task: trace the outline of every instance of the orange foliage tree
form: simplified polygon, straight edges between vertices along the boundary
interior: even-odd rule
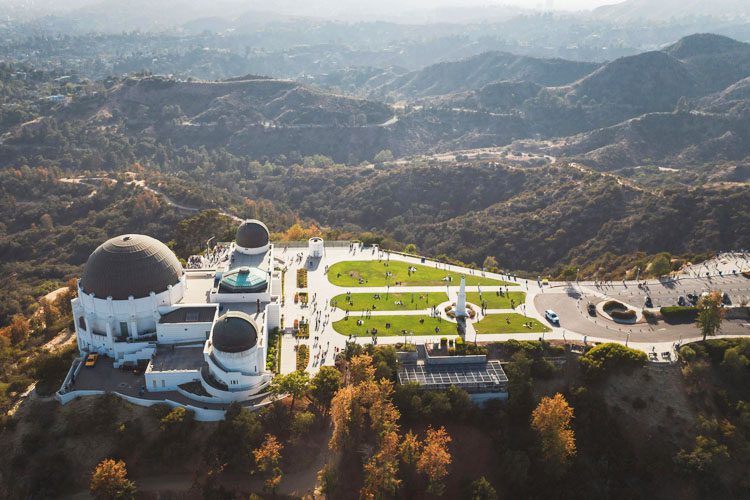
[[[437,429],[430,427],[427,430],[423,448],[417,462],[417,470],[425,475],[428,481],[428,487],[427,491],[432,494],[438,495],[442,494],[444,487],[443,481],[448,473],[448,468],[452,461],[448,446],[452,440],[443,426]]]
[[[562,473],[576,452],[574,432],[571,427],[571,422],[574,416],[572,408],[562,394],[557,393],[553,398],[544,397],[532,413],[531,423],[532,427],[537,433],[540,439],[543,457],[551,467],[551,470]]]
[[[281,481],[283,474],[280,467],[281,457],[283,446],[274,435],[267,434],[265,439],[261,446],[253,451],[256,464],[259,470],[267,474],[267,478],[264,484],[265,489],[274,494]]]
[[[98,500],[123,500],[135,498],[136,489],[135,483],[127,478],[127,471],[125,463],[121,460],[105,459],[97,465],[92,475],[89,489],[92,496]]]

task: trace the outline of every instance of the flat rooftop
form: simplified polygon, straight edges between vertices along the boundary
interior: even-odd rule
[[[404,364],[399,368],[398,375],[400,384],[416,383],[428,390],[444,390],[452,385],[464,389],[468,392],[482,392],[505,391],[508,379],[499,361],[491,360],[484,363],[437,364]]]
[[[272,263],[269,263],[272,253],[270,249],[267,252],[256,255],[249,255],[234,251],[231,256],[227,266],[226,272],[242,267],[254,267],[267,272],[272,269]]]
[[[180,303],[187,304],[204,304],[209,303],[209,293],[213,285],[215,273],[214,270],[202,270],[198,271],[186,271],[186,289],[183,297]]]
[[[197,306],[184,306],[163,315],[162,314],[158,322],[162,324],[177,323],[207,323],[212,322],[218,309],[218,305],[211,304],[213,305]]]
[[[185,347],[159,346],[151,362],[151,371],[164,371],[199,370],[204,362],[203,351],[203,346],[189,347]]]

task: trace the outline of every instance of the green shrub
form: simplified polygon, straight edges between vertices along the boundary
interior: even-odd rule
[[[660,312],[665,321],[694,321],[697,316],[697,308],[693,306],[669,306],[660,308]]]
[[[604,343],[595,347],[590,350],[580,358],[581,367],[585,375],[592,377],[605,376],[612,373],[620,371],[630,371],[635,368],[645,365],[647,361],[647,357],[645,353],[616,343]]]
[[[689,362],[693,361],[696,357],[696,352],[690,345],[686,345],[681,347],[679,351],[679,355],[684,361]]]
[[[625,311],[619,310],[613,310],[608,313],[612,318],[616,320],[627,321],[631,321],[637,319],[637,313],[633,310],[629,309]]]

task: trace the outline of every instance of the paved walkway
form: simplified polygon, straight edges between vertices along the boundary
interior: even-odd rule
[[[694,325],[639,324],[630,327],[599,318],[589,318],[585,306],[588,300],[598,301],[615,298],[638,306],[647,292],[634,282],[618,282],[607,284],[584,282],[577,284],[554,282],[546,286],[535,280],[518,279],[509,291],[526,292],[526,301],[513,309],[489,309],[486,314],[522,314],[548,325],[553,331],[541,334],[525,332],[477,335],[473,325],[483,317],[467,322],[466,341],[493,341],[514,339],[533,340],[540,339],[588,342],[621,342],[645,352],[674,352],[676,345],[701,338]],[[512,277],[427,261],[423,265],[420,258],[394,254],[377,253],[370,248],[327,247],[323,259],[308,260],[306,249],[294,248],[280,254],[288,266],[285,287],[285,304],[283,310],[285,325],[290,326],[295,319],[309,319],[311,326],[309,343],[311,351],[310,371],[315,372],[321,365],[334,363],[336,349],[343,349],[348,338],[336,332],[331,324],[345,317],[345,311],[330,306],[329,302],[335,296],[346,293],[386,293],[386,287],[342,287],[331,284],[325,272],[326,267],[342,261],[365,260],[393,260],[439,268],[449,272],[514,282]],[[732,270],[739,272],[750,266],[750,260],[743,256],[718,258],[716,265],[709,263],[705,266],[714,273],[709,277],[684,276],[673,282],[648,281],[649,294],[668,305],[678,292],[690,289],[725,288],[738,297],[745,293],[750,297],[750,280],[739,275],[731,275]],[[430,292],[447,292],[450,302],[457,300],[458,284],[443,286],[389,287],[389,293]],[[304,308],[293,302],[296,285],[296,272],[300,267],[308,270],[309,306]],[[282,349],[282,374],[294,367],[293,342],[284,342]],[[750,327],[741,322],[727,322],[725,332],[733,336],[750,334]],[[424,310],[370,311],[371,316],[396,315],[429,315],[429,308]],[[544,309],[554,309],[563,319],[560,327],[551,326],[544,317]],[[405,341],[403,336],[378,336],[377,343],[391,344]],[[466,286],[467,292],[493,292],[498,286]],[[439,336],[416,336],[412,338],[416,343],[439,342]],[[370,343],[372,339],[359,337],[351,340],[360,343]],[[350,311],[350,316],[355,317],[362,311]]]

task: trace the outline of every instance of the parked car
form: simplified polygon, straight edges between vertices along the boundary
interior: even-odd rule
[[[729,296],[725,291],[722,296],[722,303],[725,305],[731,305],[732,303],[732,302]]]
[[[85,366],[87,367],[91,367],[95,366],[99,356],[97,353],[92,353],[87,356],[87,357],[85,361]]]
[[[692,305],[696,305],[698,301],[698,297],[696,294],[688,293],[687,295],[687,299]]]
[[[552,324],[558,326],[560,325],[560,321],[558,316],[554,311],[550,310],[546,310],[545,313],[545,318]]]
[[[587,306],[587,308],[589,315],[594,316],[596,316],[596,305],[591,302],[589,302]]]
[[[687,304],[687,303],[684,296],[679,296],[677,302],[678,306],[686,306]]]
[[[647,296],[645,302],[645,307],[648,308],[653,308],[653,302],[651,297],[649,296]]]

